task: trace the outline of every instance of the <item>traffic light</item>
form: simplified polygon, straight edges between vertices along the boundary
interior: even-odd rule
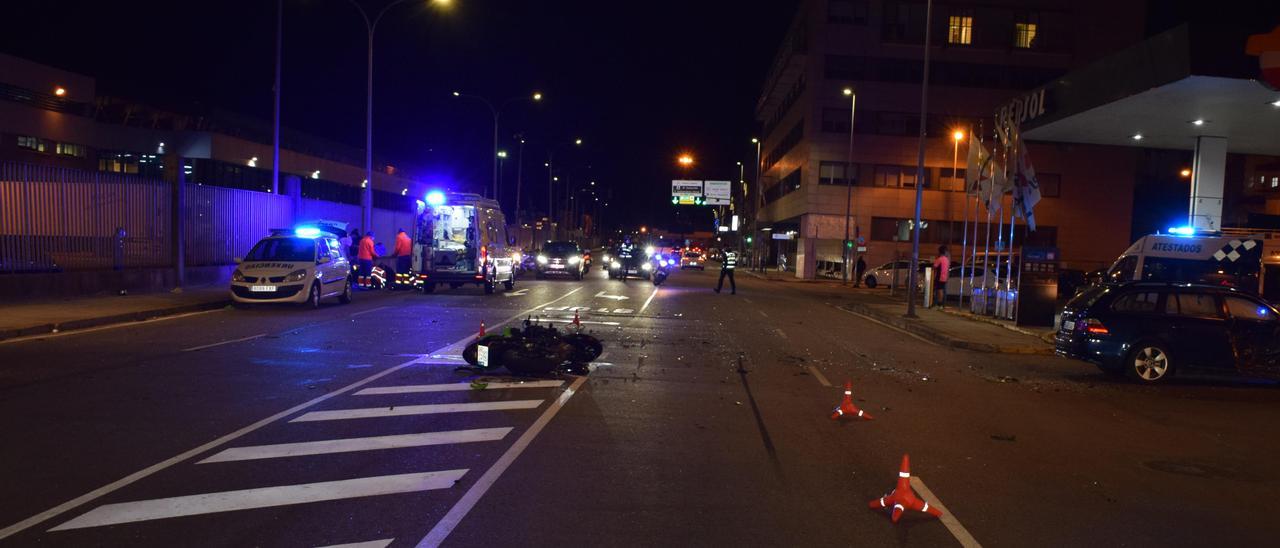
[[[851,240],[845,240],[845,247],[848,248],[852,248],[853,246],[853,241]]]
[[[747,236],[745,241],[746,241],[747,244],[749,244],[753,243],[753,237],[751,236]]]

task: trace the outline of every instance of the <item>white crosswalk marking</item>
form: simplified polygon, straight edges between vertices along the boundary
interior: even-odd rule
[[[530,409],[538,407],[544,400],[513,400],[491,402],[419,405],[350,409],[317,411],[309,412],[291,420],[290,422],[307,422],[316,421],[392,417],[430,414],[464,412]]]
[[[363,497],[450,488],[466,473],[466,469],[369,477],[335,481],[211,493],[104,505],[49,530],[56,531],[213,513]]]
[[[451,391],[463,391],[473,389],[471,383],[447,383],[443,384],[419,385],[390,386],[367,388],[354,393],[356,396],[371,395],[417,393]],[[488,382],[484,390],[494,390],[516,388],[552,388],[561,386],[564,381],[530,381],[526,382]]]
[[[319,548],[384,548],[392,543],[396,539],[392,538],[369,541],[325,546]]]
[[[512,427],[451,431],[327,440],[230,448],[198,462],[200,464],[339,453],[426,446],[501,440],[511,431]]]

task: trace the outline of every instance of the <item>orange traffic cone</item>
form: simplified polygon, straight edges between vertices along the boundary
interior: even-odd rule
[[[874,419],[874,417],[855,406],[852,400],[851,381],[846,381],[845,386],[844,397],[842,401],[833,411],[830,419],[836,420],[845,415],[854,416],[868,420]]]
[[[580,329],[581,325],[579,316],[579,312],[575,310],[574,316],[571,324]]]
[[[930,507],[929,503],[918,498],[909,484],[910,477],[909,460],[908,454],[904,454],[900,468],[898,480],[895,489],[888,494],[878,499],[870,501],[869,506],[872,509],[892,508],[891,513],[891,521],[897,524],[903,512],[907,509],[924,512],[936,516],[941,516],[941,512],[936,508]]]
[[[484,321],[482,320],[480,323],[479,331],[477,337],[478,338],[482,338],[486,336],[486,330]]]

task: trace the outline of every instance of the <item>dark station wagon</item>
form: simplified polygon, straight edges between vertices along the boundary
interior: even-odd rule
[[[1275,308],[1256,297],[1234,288],[1203,284],[1148,282],[1094,285],[1073,298],[1062,310],[1055,338],[1057,355],[1092,362],[1107,372],[1126,375],[1144,384],[1162,383],[1175,375],[1200,372],[1215,375],[1227,373],[1259,378],[1280,379],[1280,316]]]

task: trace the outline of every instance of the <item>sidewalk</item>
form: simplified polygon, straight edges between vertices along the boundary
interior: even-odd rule
[[[33,335],[101,326],[111,324],[145,320],[157,317],[222,308],[231,302],[225,286],[203,286],[184,289],[182,293],[153,293],[122,296],[104,296],[32,301],[0,305],[0,340]]]
[[[809,280],[805,279],[797,278],[793,272],[781,272],[775,269],[767,269],[764,273],[754,270],[743,268],[738,268],[737,272],[743,274],[770,281],[775,281],[793,283],[818,283],[839,284],[842,280],[831,278],[817,278]]]
[[[1003,325],[996,320],[980,317],[954,310],[941,311],[916,307],[917,318],[911,319],[905,317],[905,300],[889,297],[885,291],[864,289],[851,291],[846,301],[838,306],[842,309],[937,342],[944,345],[973,351],[995,353],[1053,355],[1053,347],[1042,335],[1030,330]]]

